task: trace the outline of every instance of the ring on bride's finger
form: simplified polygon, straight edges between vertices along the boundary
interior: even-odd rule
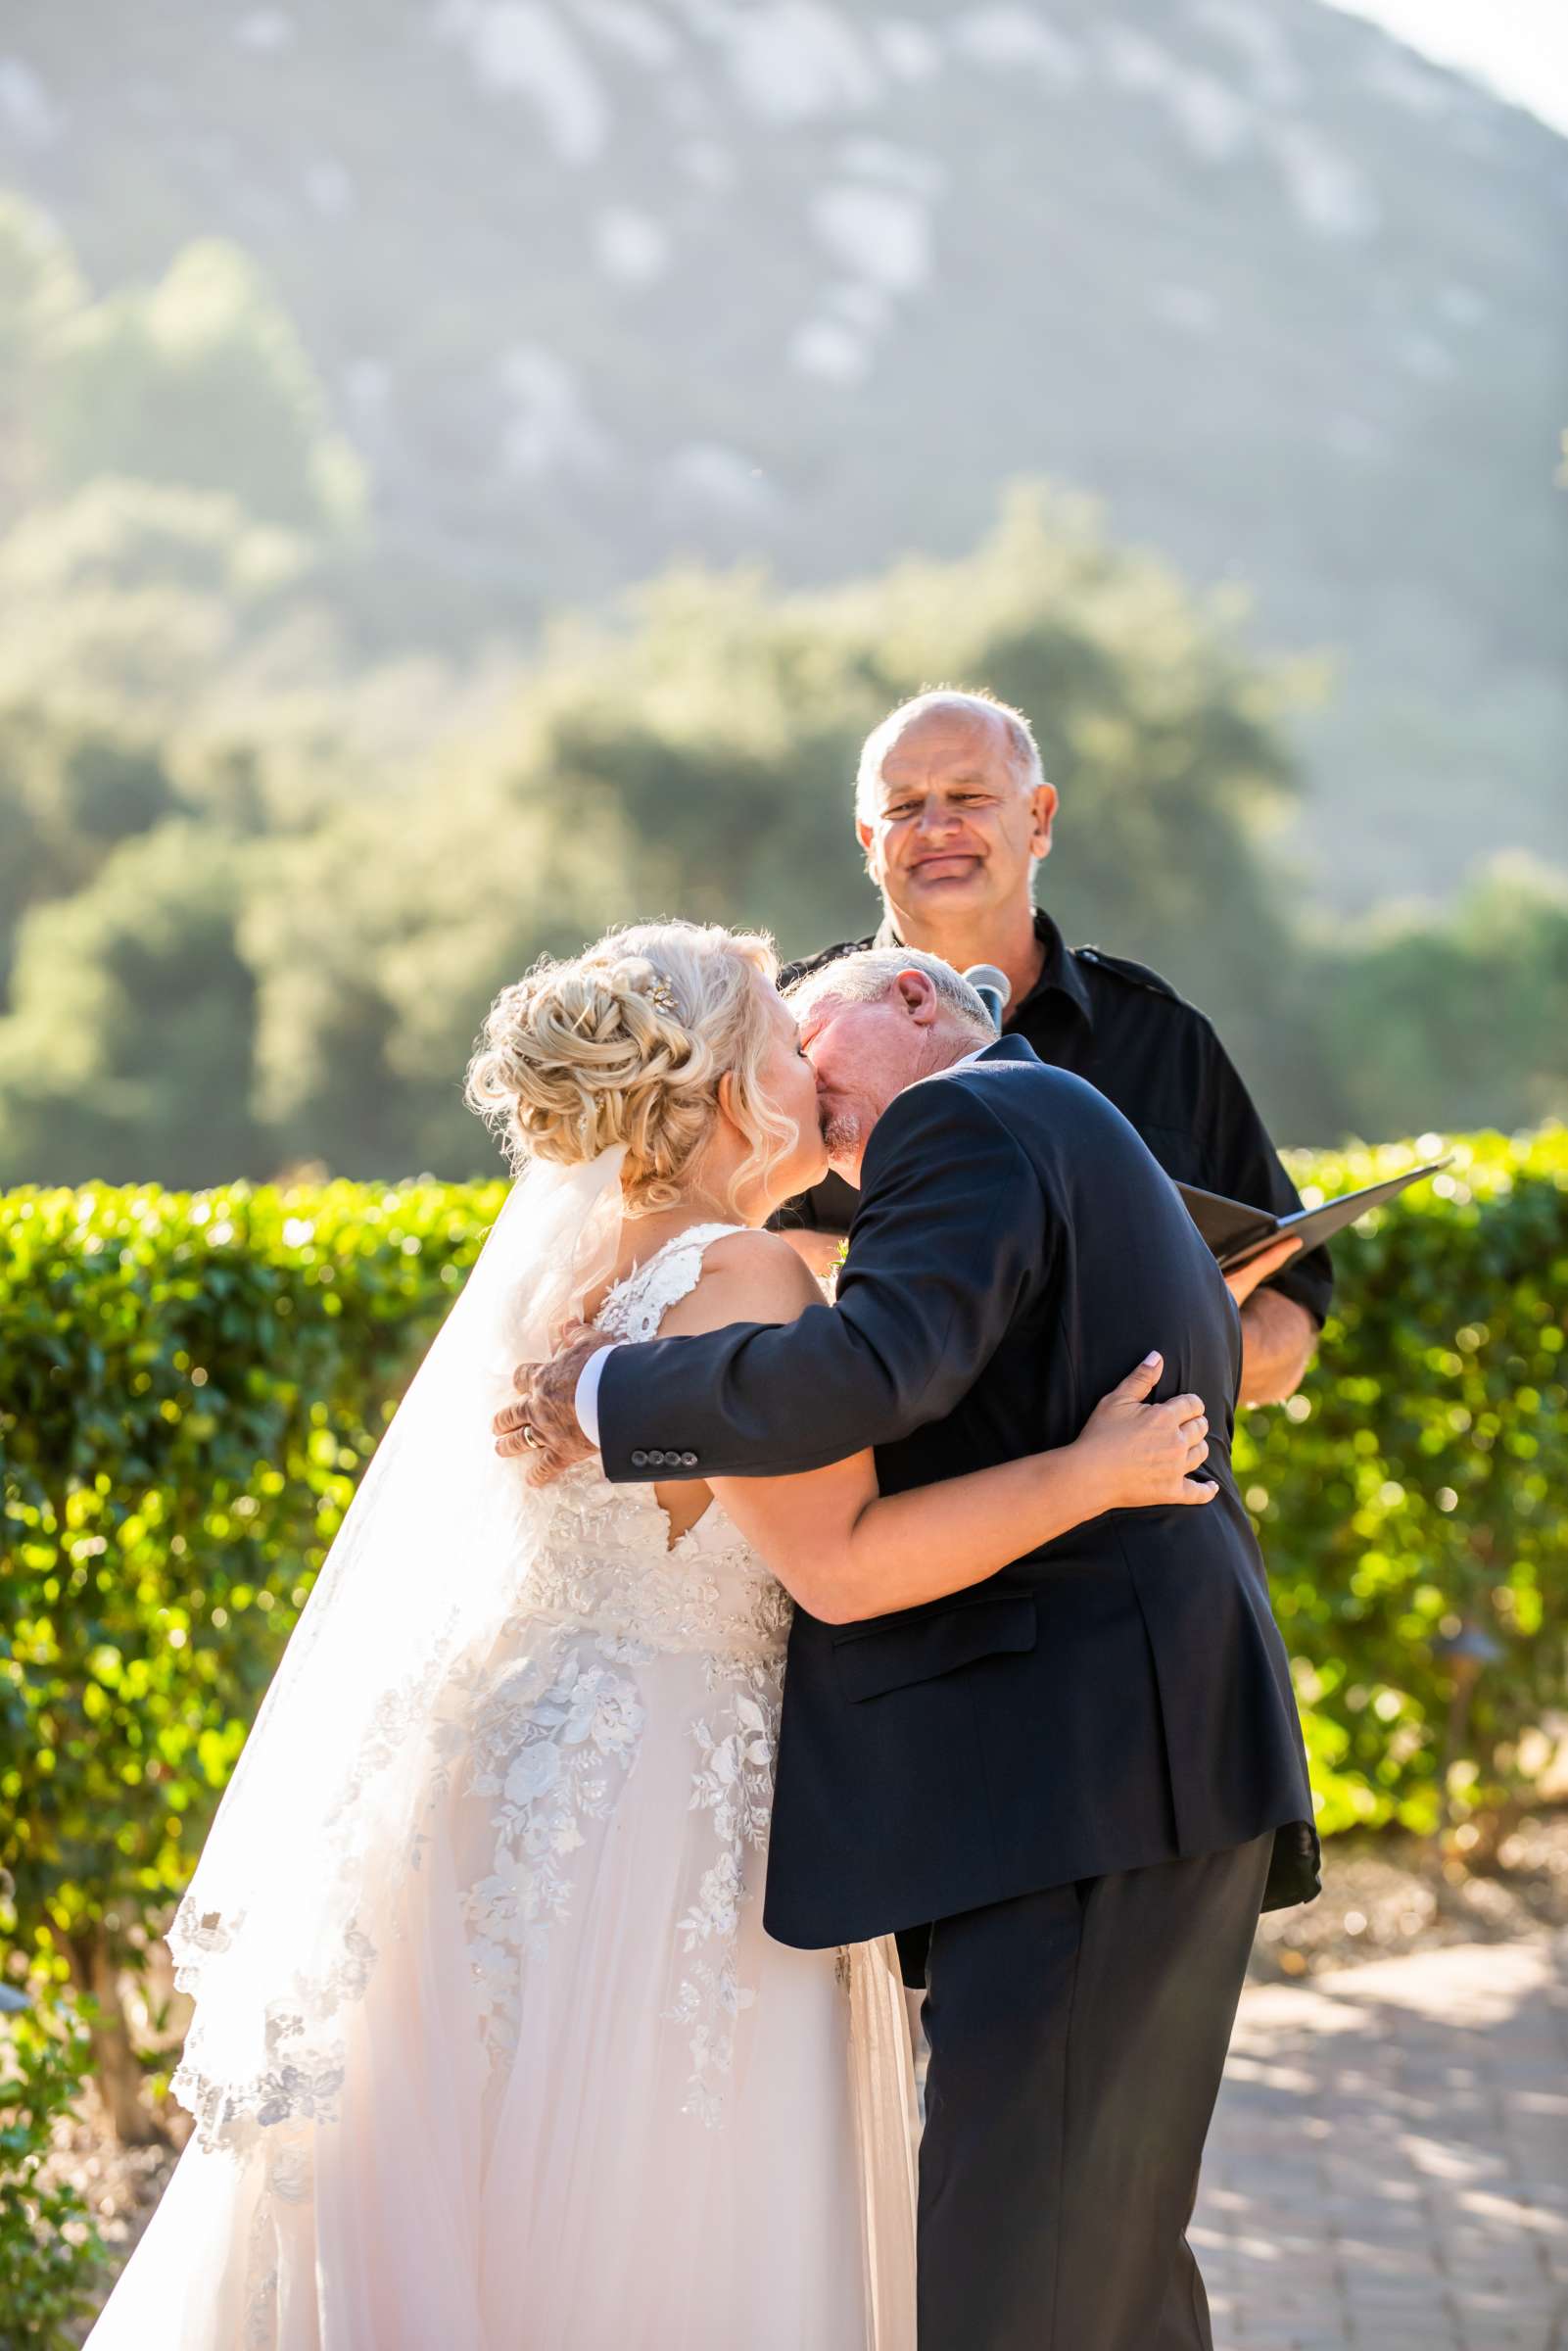
[[[543,1450],[543,1441],[532,1422],[524,1421],[520,1432],[524,1442],[530,1449]]]

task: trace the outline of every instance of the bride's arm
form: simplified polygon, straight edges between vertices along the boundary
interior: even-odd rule
[[[777,1478],[735,1478],[712,1481],[725,1510],[802,1607],[828,1622],[846,1622],[907,1608],[980,1582],[1030,1551],[1111,1509],[1206,1503],[1216,1489],[1187,1475],[1207,1456],[1202,1401],[1190,1395],[1154,1407],[1145,1402],[1159,1375],[1159,1359],[1150,1359],[1111,1393],[1070,1445],[890,1497],[879,1496],[869,1451],[814,1471]],[[703,1279],[664,1319],[662,1336],[689,1335],[738,1320],[787,1322],[822,1294],[794,1252],[773,1235],[745,1232],[716,1244],[708,1253]]]

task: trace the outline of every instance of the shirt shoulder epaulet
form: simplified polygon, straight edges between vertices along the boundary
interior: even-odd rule
[[[1171,984],[1151,968],[1130,959],[1113,955],[1098,946],[1086,945],[1073,950],[1077,959],[1179,1004],[1186,1002]]]
[[[874,937],[835,943],[812,955],[794,960],[783,966],[779,972],[778,984],[781,989],[785,989],[843,956],[869,948],[876,942]]]

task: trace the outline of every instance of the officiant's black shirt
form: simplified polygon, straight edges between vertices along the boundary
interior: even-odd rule
[[[1052,919],[1037,910],[1034,924],[1046,957],[1036,985],[1007,1014],[1006,1031],[1022,1035],[1044,1062],[1076,1073],[1109,1098],[1137,1129],[1153,1155],[1173,1178],[1284,1214],[1301,1204],[1244,1083],[1207,1018],[1151,969],[1091,947],[1069,949]],[[847,1233],[858,1195],[832,1173],[823,1182],[787,1205],[775,1222]],[[1321,1324],[1331,1302],[1332,1273],[1326,1250],[1319,1249],[1287,1265],[1269,1285],[1302,1303]],[[839,943],[784,970],[779,984],[784,987],[850,952],[901,943],[887,927],[872,937]]]

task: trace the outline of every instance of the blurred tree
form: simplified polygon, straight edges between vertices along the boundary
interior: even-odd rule
[[[172,797],[156,740],[126,723],[24,706],[0,711],[0,1007],[6,1005],[16,927],[27,905],[67,896],[83,887],[117,841],[145,831],[168,811]]]
[[[492,1170],[495,1151],[461,1102],[462,1077],[482,1016],[494,994],[543,952],[571,953],[632,906],[630,833],[607,792],[560,796],[554,778],[509,769],[503,774],[454,753],[441,769],[349,808],[335,823],[276,844],[252,864],[240,942],[258,981],[257,1105],[280,1164],[323,1160],[342,1174],[372,1175],[389,1169]]]
[[[129,1180],[155,1164],[168,1167],[176,1182],[206,1181],[217,1167],[254,1167],[265,1148],[250,1108],[255,984],[233,943],[241,876],[233,843],[189,822],[171,821],[115,850],[79,894],[31,909],[20,928],[13,979],[13,1013],[0,1027],[0,1182],[24,1180],[43,1166]]]
[[[1547,1117],[1568,1118],[1568,877],[1518,855],[1501,857],[1483,869],[1451,909],[1393,909],[1323,950],[1316,981],[1325,1055],[1335,1073],[1342,1127],[1368,1137],[1457,1127],[1516,1128]]]
[[[230,497],[103,479],[60,504],[34,508],[0,540],[0,727],[8,706],[48,703],[96,714],[98,723],[122,723],[131,714],[168,735],[215,699],[230,700],[252,678],[263,689],[285,647],[291,673],[337,677],[334,643],[303,599],[313,584],[309,547],[296,536],[254,523]]]
[[[59,346],[44,430],[53,471],[69,489],[107,473],[233,494],[257,516],[300,529],[339,529],[358,517],[365,493],[361,469],[349,445],[330,430],[322,392],[292,323],[240,249],[214,239],[184,248],[157,287],[117,292],[77,316]]]
[[[195,490],[107,474],[59,503],[37,507],[0,542],[0,593],[22,600],[144,594],[150,586],[233,605],[248,616],[274,610],[277,591],[297,588],[310,561],[310,544],[297,534],[257,520],[228,490]]]
[[[0,1009],[5,1004],[17,924],[25,908],[84,888],[116,842],[147,831],[187,798],[233,825],[241,796],[219,785],[201,727],[209,703],[232,705],[251,669],[264,685],[268,644],[286,631],[296,671],[311,651],[297,622],[286,623],[281,599],[305,579],[309,557],[299,540],[250,521],[231,498],[104,480],[61,505],[35,508],[0,539]],[[262,740],[284,733],[275,693],[268,707]]]

